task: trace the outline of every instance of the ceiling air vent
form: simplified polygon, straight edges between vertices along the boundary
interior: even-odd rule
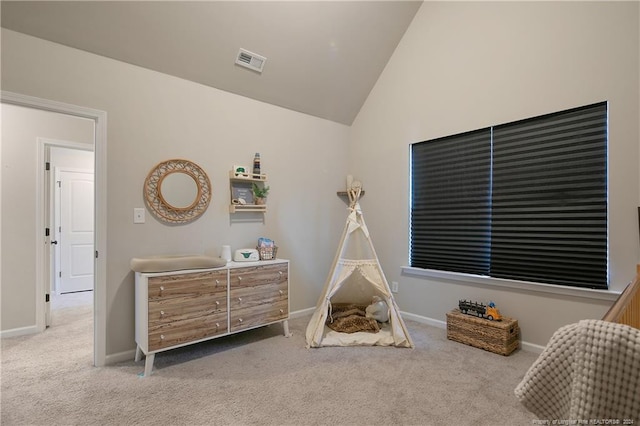
[[[241,48],[236,59],[235,63],[250,69],[261,73],[264,67],[267,58],[256,54]]]

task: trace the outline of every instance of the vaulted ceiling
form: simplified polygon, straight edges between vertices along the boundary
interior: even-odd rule
[[[5,28],[178,77],[275,105],[348,125],[352,123],[423,1],[93,1],[4,1],[0,3],[1,25]],[[235,65],[240,47],[267,58],[261,73]]]

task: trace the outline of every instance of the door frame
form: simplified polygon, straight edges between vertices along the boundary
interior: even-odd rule
[[[94,266],[94,351],[93,362],[95,366],[104,366],[106,362],[106,331],[107,293],[106,280],[107,246],[106,242],[107,230],[107,115],[106,111],[74,105],[6,91],[0,91],[0,102],[25,107],[59,113],[90,119],[94,121],[94,172],[95,176],[94,187],[94,244],[96,255]],[[45,244],[41,243],[45,227],[44,190],[36,199],[36,235],[35,248],[36,270],[36,298],[35,302],[36,310],[36,329],[43,332],[46,328],[45,319],[45,287],[43,279],[45,260]],[[43,186],[44,182],[44,164],[40,161],[36,166],[38,177],[38,185]],[[44,150],[41,157],[44,158]]]

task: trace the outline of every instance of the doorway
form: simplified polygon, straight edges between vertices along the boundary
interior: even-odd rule
[[[93,152],[95,141],[91,144],[43,138],[38,137],[39,151],[43,157],[38,159],[38,164],[45,164],[42,185],[38,187],[39,197],[44,199],[42,215],[45,219],[45,252],[44,260],[45,326],[50,327],[55,324],[52,320],[52,311],[56,306],[60,306],[60,295],[78,292],[89,292],[92,300],[95,276],[94,271],[94,212],[95,196],[94,171],[95,157]],[[88,295],[83,295],[82,299],[87,299]],[[61,125],[67,121],[59,120]]]
[[[106,307],[107,303],[106,288],[106,186],[106,122],[107,116],[106,112],[85,107],[4,91],[0,91],[0,99],[1,103],[89,119],[94,122],[95,187],[94,200],[94,263],[93,326],[94,334],[93,345],[94,349],[93,364],[97,366],[104,366],[106,362]],[[46,328],[45,307],[48,296],[45,286],[50,281],[49,276],[51,268],[44,267],[49,260],[51,235],[45,235],[45,224],[49,220],[44,213],[44,189],[37,198],[35,213],[36,217],[35,264],[36,271],[35,296],[35,325],[26,329],[42,332]],[[36,181],[39,188],[43,186],[45,171],[44,163],[38,163]],[[44,158],[44,144],[38,144],[38,158]]]

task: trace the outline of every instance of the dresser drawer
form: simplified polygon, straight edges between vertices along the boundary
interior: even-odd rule
[[[192,294],[181,296],[154,299],[149,300],[148,309],[148,316],[149,330],[158,324],[218,314],[226,314],[227,310],[227,300],[226,291],[219,291],[210,293]]]
[[[227,331],[227,312],[209,315],[169,322],[157,322],[153,324],[149,323],[149,351],[155,351],[161,349],[191,342],[226,333]]]
[[[272,304],[263,304],[250,307],[233,309],[230,312],[230,331],[232,332],[262,325],[288,318],[288,300],[285,299]]]
[[[245,287],[253,287],[274,284],[286,284],[288,281],[288,269],[287,264],[275,264],[273,265],[267,265],[243,268],[235,270],[233,268],[230,272],[230,289],[232,290]]]
[[[237,287],[230,289],[229,306],[230,310],[234,310],[240,308],[247,308],[265,304],[273,304],[288,299],[288,283],[276,283],[264,284],[251,287]]]
[[[225,292],[227,285],[227,270],[220,271],[209,271],[205,272],[184,274],[150,277],[148,280],[148,296],[150,301],[156,299],[162,298],[185,297],[195,297],[199,295],[217,292]]]

